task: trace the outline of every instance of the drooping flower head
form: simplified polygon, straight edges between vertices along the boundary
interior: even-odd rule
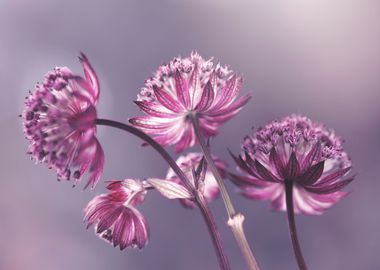
[[[155,139],[163,145],[176,145],[174,149],[178,152],[195,144],[196,140],[191,118],[197,116],[201,132],[206,138],[217,134],[219,126],[234,116],[250,98],[249,94],[236,100],[242,85],[242,77],[235,74],[226,66],[212,63],[212,59],[204,60],[197,52],[192,52],[189,58],[175,58],[168,63],[160,66],[152,78],[147,80],[135,103],[148,115],[133,118],[129,121],[134,125],[149,134],[155,135]]]
[[[79,58],[84,70],[84,78],[75,74],[66,67],[58,67],[46,74],[43,83],[37,83],[35,90],[26,99],[24,112],[22,113],[24,132],[29,142],[29,152],[36,161],[46,164],[57,171],[58,179],[74,179],[76,184],[88,170],[89,178],[85,188],[90,185],[94,187],[102,174],[104,163],[104,154],[101,146],[95,136],[96,132],[95,121],[97,115],[95,107],[99,97],[99,83],[95,72],[85,55],[82,54]]]
[[[284,118],[279,121],[273,121],[257,131],[254,135],[245,138],[242,148],[242,154],[238,157],[234,157],[239,169],[247,174],[247,176],[238,176],[232,175],[232,180],[242,189],[242,193],[249,198],[260,200],[270,200],[274,210],[286,211],[285,194],[285,180],[293,182],[293,201],[295,213],[316,214],[321,214],[348,193],[340,190],[352,181],[354,177],[343,179],[351,169],[351,161],[342,146],[343,140],[335,135],[334,131],[326,129],[324,125],[316,123],[305,117],[293,115]]]
[[[211,171],[208,167],[204,167],[205,171],[199,173],[204,175],[201,176],[201,182],[199,183],[199,187],[207,201],[210,202],[216,199],[219,195],[219,187]],[[181,169],[186,175],[189,180],[195,185],[194,175],[193,171],[196,170],[202,161],[203,154],[199,153],[189,153],[189,154],[181,156],[176,161],[178,165]],[[217,167],[222,178],[225,178],[226,174],[226,170],[227,164],[219,158],[214,157],[214,162]],[[170,167],[167,174],[166,179],[170,180],[176,183],[181,183],[181,181]],[[194,203],[189,199],[180,199],[181,203],[186,207],[190,208],[194,208]],[[203,163],[206,164],[206,162]]]
[[[97,196],[91,200],[85,209],[85,222],[87,222],[87,229],[95,223],[95,233],[115,247],[119,246],[120,250],[130,247],[142,248],[148,243],[149,233],[148,223],[141,213],[135,208],[144,201],[146,191],[143,186],[142,182],[132,179],[127,179],[123,181],[110,181],[107,187],[110,191],[110,193]]]

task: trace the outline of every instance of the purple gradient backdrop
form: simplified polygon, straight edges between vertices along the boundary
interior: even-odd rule
[[[321,217],[297,216],[299,234],[306,258],[312,270],[358,269],[373,270],[380,269],[379,197],[380,77],[380,1],[375,0],[197,1],[56,1],[0,0],[0,85],[1,89],[0,190],[0,270],[133,269],[197,269],[206,270],[217,269],[217,264],[205,227],[198,211],[185,210],[178,204],[154,194],[149,195],[142,210],[151,225],[151,242],[144,251],[129,250],[121,252],[95,237],[92,230],[86,231],[82,222],[82,209],[93,196],[103,191],[103,184],[91,192],[72,189],[70,183],[56,183],[54,172],[33,164],[25,153],[27,144],[23,137],[20,120],[16,116],[22,111],[24,95],[47,71],[57,65],[66,65],[79,72],[78,52],[83,51],[88,55],[99,75],[102,89],[99,110],[100,116],[123,121],[140,113],[132,102],[145,79],[162,63],[180,54],[188,55],[193,48],[206,57],[213,56],[245,75],[244,92],[253,90],[253,99],[239,115],[222,127],[220,136],[213,141],[213,151],[233,164],[226,151],[227,146],[236,152],[244,135],[250,132],[251,126],[259,126],[274,118],[297,112],[326,123],[346,139],[345,149],[352,156],[358,177],[348,188],[353,193]],[[285,214],[270,212],[266,203],[248,201],[234,193],[234,187],[229,185],[234,201],[246,215],[246,227],[249,240],[263,269],[297,269],[288,236]],[[150,148],[140,148],[138,140],[115,130],[99,128],[99,136],[106,153],[105,179],[121,179],[125,177],[163,177],[167,169],[165,164]],[[222,203],[219,199],[212,206],[234,269],[246,269],[245,264],[225,223],[226,217]]]

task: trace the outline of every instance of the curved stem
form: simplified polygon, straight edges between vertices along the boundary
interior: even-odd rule
[[[214,248],[216,252],[221,270],[230,270],[229,262],[227,257],[224,251],[221,239],[215,222],[212,214],[210,211],[206,202],[194,189],[191,183],[187,177],[167,151],[158,143],[148,135],[132,126],[119,122],[111,120],[103,119],[96,119],[95,124],[98,125],[108,126],[120,129],[140,138],[154,148],[163,158],[169,165],[181,180],[186,187],[193,192],[196,204],[197,204],[208,227],[208,229],[212,239]]]
[[[291,180],[285,179],[285,185],[286,203],[287,215],[289,227],[290,234],[293,247],[293,249],[297,262],[298,266],[300,270],[307,270],[307,267],[304,259],[302,253],[297,234],[295,219],[294,215],[293,196],[293,181]]]
[[[244,217],[241,213],[237,213],[230,198],[227,190],[223,180],[215,164],[208,147],[202,134],[201,133],[198,120],[195,114],[190,117],[191,118],[196,136],[201,147],[202,151],[209,166],[219,186],[220,192],[226,208],[228,216],[228,224],[231,229],[241,251],[248,265],[250,270],[258,270],[259,268],[258,264],[249,245],[244,232],[243,225]]]

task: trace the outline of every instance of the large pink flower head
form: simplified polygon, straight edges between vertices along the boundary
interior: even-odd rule
[[[343,141],[331,130],[327,130],[323,125],[316,123],[305,117],[293,115],[270,123],[260,129],[251,137],[246,137],[243,144],[243,151],[239,157],[234,157],[239,169],[247,174],[247,176],[232,176],[233,181],[242,188],[242,193],[249,198],[260,200],[270,200],[274,210],[286,211],[285,194],[285,181],[293,181],[293,201],[295,213],[316,214],[322,214],[325,210],[333,205],[347,194],[340,190],[351,182],[354,178],[342,179],[351,169],[351,162],[348,156],[343,150],[342,145]]]
[[[114,247],[119,246],[120,250],[130,247],[142,248],[147,244],[149,236],[149,230],[147,222],[140,212],[135,207],[143,202],[146,194],[146,191],[143,186],[142,182],[132,179],[127,179],[123,181],[110,181],[107,187],[111,192],[107,194],[100,195],[91,200],[85,209],[85,220],[87,223],[87,229],[95,223],[95,232],[103,239],[114,245]]]
[[[176,145],[174,149],[178,152],[195,144],[196,140],[194,129],[190,117],[198,117],[201,133],[206,137],[217,135],[219,126],[234,116],[250,98],[249,94],[235,100],[239,93],[242,85],[242,78],[231,71],[228,67],[213,63],[212,59],[204,60],[197,52],[192,52],[189,58],[175,58],[167,64],[161,65],[152,78],[148,79],[141,91],[136,102],[140,109],[145,112],[146,116],[132,118],[129,122],[149,134],[153,134],[158,142],[164,145]]]
[[[90,172],[86,187],[90,185],[94,187],[102,174],[104,162],[104,154],[102,148],[95,136],[96,132],[95,121],[97,115],[95,107],[99,97],[99,85],[97,77],[87,58],[82,54],[80,58],[84,71],[85,77],[78,76],[66,67],[58,67],[46,74],[43,83],[37,83],[35,91],[26,98],[25,107],[22,116],[25,136],[29,141],[29,152],[37,162],[47,163],[48,167],[57,170],[58,179],[69,179],[74,178],[77,183],[86,171]]]
[[[199,187],[202,193],[208,202],[215,200],[220,194],[219,187],[210,169],[206,167],[206,162],[202,160],[203,154],[199,153],[191,153],[179,157],[176,162],[181,169],[186,175],[193,185],[195,185],[194,172],[198,167],[198,166],[202,166],[201,161],[204,167],[202,172],[198,172],[201,174],[201,183],[199,183]],[[226,170],[227,164],[219,158],[214,157],[214,161],[216,166],[217,167],[222,178],[225,178],[226,174]],[[176,183],[181,183],[181,181],[170,167],[167,174],[166,179],[170,180]],[[194,203],[189,199],[180,199],[181,203],[186,207],[190,208],[194,208]]]

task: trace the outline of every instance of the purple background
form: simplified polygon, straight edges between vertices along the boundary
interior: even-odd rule
[[[103,183],[95,190],[82,192],[80,188],[72,189],[70,183],[58,183],[54,173],[43,166],[35,166],[26,154],[27,143],[23,137],[20,120],[16,116],[22,111],[24,96],[44,74],[54,66],[66,65],[78,72],[82,71],[76,57],[81,50],[88,55],[100,78],[102,90],[98,111],[100,116],[125,121],[129,117],[141,114],[132,102],[144,81],[160,64],[180,54],[186,56],[195,48],[205,57],[213,56],[245,76],[244,92],[253,91],[253,99],[240,114],[221,128],[221,134],[213,142],[213,151],[233,164],[225,148],[238,152],[240,142],[253,126],[257,127],[272,119],[296,112],[325,123],[346,139],[345,149],[352,157],[357,175],[356,180],[347,189],[351,194],[322,216],[298,216],[299,237],[310,269],[362,269],[371,270],[380,269],[379,195],[380,81],[380,1],[375,0],[195,1],[54,1],[0,0],[0,85],[1,89],[0,176],[0,269],[8,270],[127,269],[217,269],[217,263],[204,224],[197,210],[190,211],[154,193],[150,194],[141,210],[150,222],[152,240],[144,251],[128,250],[121,252],[98,239],[91,230],[86,231],[82,222],[82,209],[92,197],[103,192]],[[249,201],[235,194],[233,185],[228,187],[238,207],[246,216],[246,229],[249,240],[263,269],[296,269],[287,230],[285,215],[268,210],[268,203]],[[99,128],[99,136],[106,153],[104,180],[128,177],[163,177],[168,169],[165,164],[150,148],[141,148],[138,140],[115,130]],[[234,270],[247,268],[225,223],[226,217],[222,203],[219,199],[212,205]]]

